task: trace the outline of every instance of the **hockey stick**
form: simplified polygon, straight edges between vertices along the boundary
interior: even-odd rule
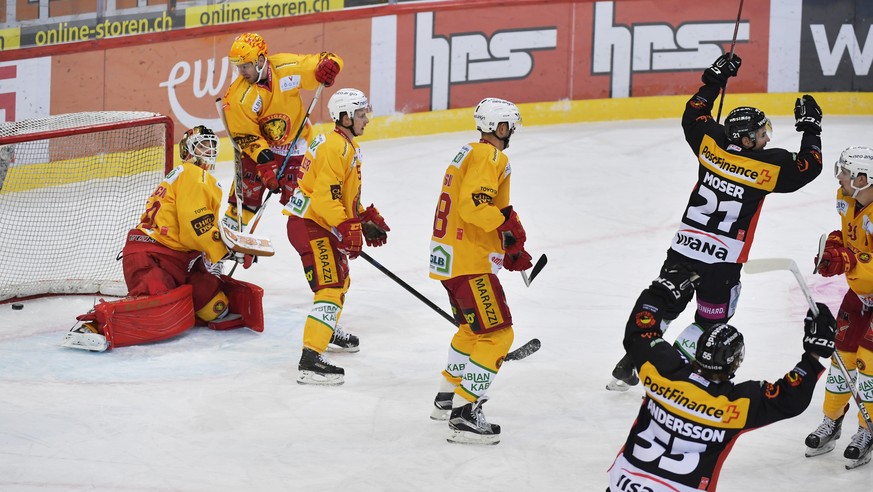
[[[291,150],[301,134],[306,125],[306,123],[314,108],[324,88],[324,84],[320,84],[317,89],[309,106],[294,137],[291,141],[291,145],[277,174],[277,181],[281,180],[283,176],[291,156]],[[270,190],[252,220],[250,228],[247,232],[252,233],[258,225],[264,210],[270,198],[274,193]]]
[[[804,278],[800,273],[794,260],[786,258],[769,258],[767,259],[759,259],[747,261],[744,268],[747,272],[752,274],[778,270],[790,270],[794,275],[796,280],[808,303],[810,310],[815,318],[819,313],[818,307],[810,294],[809,288]],[[867,426],[868,430],[873,431],[873,423],[854,385],[850,383],[849,388],[856,404],[859,408]],[[832,357],[840,369],[846,381],[850,382],[854,379],[850,378],[849,372],[838,350],[834,350]]]
[[[818,273],[818,269],[822,261],[823,253],[827,242],[828,234],[822,234],[819,240],[818,251],[817,255],[815,259],[815,266],[813,274]]]
[[[738,35],[738,30],[741,18],[741,14],[743,7],[744,0],[740,0],[737,18],[734,31],[729,54],[728,60],[731,60],[733,58],[737,35]],[[717,116],[716,123],[720,123],[720,116],[722,111],[724,99],[725,91],[726,93],[727,79],[725,82],[725,86],[721,89],[719,106]]]
[[[234,151],[235,181],[234,193],[236,197],[237,205],[237,219],[239,231],[243,232],[242,219],[242,188],[243,184],[242,179],[242,166],[241,159],[242,157],[241,150],[230,132],[229,128],[223,108],[222,98],[217,98],[215,103],[217,111],[220,117],[223,127],[229,138]]]
[[[361,251],[358,255],[388,277],[397,283],[406,290],[455,326],[459,326],[454,318],[434,303],[365,252]],[[508,353],[504,360],[520,360],[530,355],[539,350],[541,344],[539,340],[535,338],[526,343],[521,347]]]
[[[545,254],[542,254],[536,263],[531,269],[529,275],[527,272],[523,271],[520,272],[523,278],[525,284],[528,288],[533,280],[546,265],[548,260]]]

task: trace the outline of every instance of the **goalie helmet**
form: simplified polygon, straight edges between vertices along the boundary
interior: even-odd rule
[[[338,123],[341,119],[343,113],[347,113],[352,120],[354,120],[354,114],[357,109],[366,109],[369,113],[371,110],[367,97],[362,91],[352,88],[342,88],[332,95],[328,103],[328,108],[330,116],[333,121]]]
[[[750,107],[739,107],[732,110],[725,119],[724,127],[726,136],[729,142],[742,147],[742,137],[748,137],[754,147],[757,140],[756,134],[759,129],[763,127],[767,127],[767,132],[772,135],[772,126],[770,121],[763,112],[756,108]]]
[[[695,355],[696,363],[702,368],[715,374],[721,375],[728,379],[732,379],[744,358],[745,349],[743,336],[737,329],[728,324],[721,323],[712,326],[703,332],[698,340]]]
[[[847,173],[850,178],[850,185],[854,190],[853,198],[862,190],[870,187],[873,182],[873,150],[872,148],[863,146],[854,146],[846,149],[842,152],[839,158],[835,163],[835,177],[839,178],[842,173]],[[855,186],[855,179],[861,175],[865,175],[868,181],[866,185],[860,188]]]
[[[268,47],[266,42],[259,34],[253,33],[245,33],[238,36],[233,42],[230,50],[229,59],[230,63],[237,66],[247,63],[252,63],[256,65],[260,55],[267,56],[268,52]]]
[[[518,107],[514,104],[506,100],[495,98],[485,98],[477,106],[474,112],[474,116],[477,130],[488,133],[493,133],[501,122],[506,122],[509,126],[510,131],[514,131],[517,125],[521,125],[521,119]]]
[[[219,140],[212,130],[202,125],[200,125],[186,131],[179,143],[179,152],[180,158],[184,161],[194,163],[208,171],[214,170],[215,165],[217,158]]]

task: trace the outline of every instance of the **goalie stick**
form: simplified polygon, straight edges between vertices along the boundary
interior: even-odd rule
[[[381,264],[365,252],[361,251],[359,255],[362,258],[402,287],[455,326],[459,325],[453,317],[415,289]],[[538,339],[534,338],[517,349],[511,351],[506,355],[505,360],[521,360],[535,353],[541,347],[541,343]]]
[[[788,270],[792,272],[809,305],[810,310],[815,318],[819,313],[817,305],[811,296],[807,283],[800,273],[795,261],[788,258],[766,258],[747,261],[744,268],[750,274],[781,270]],[[868,430],[873,431],[873,422],[862,401],[855,385],[850,383],[849,387],[853,398],[863,417]],[[834,350],[832,358],[839,368],[847,382],[854,381],[850,376],[849,371],[838,350]],[[869,448],[865,454],[845,465],[847,470],[853,469],[868,463],[871,459],[871,452],[873,448]],[[823,249],[824,242],[820,239],[820,249]],[[826,235],[821,237],[826,240]]]

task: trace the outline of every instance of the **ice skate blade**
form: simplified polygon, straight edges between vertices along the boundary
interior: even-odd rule
[[[449,418],[451,411],[450,409],[440,409],[435,407],[432,412],[430,416],[430,420],[441,421],[445,421],[449,420]]]
[[[613,380],[606,384],[606,389],[610,391],[618,391],[623,392],[628,390],[631,386],[619,379],[613,378]]]
[[[104,336],[96,333],[69,332],[65,336],[64,340],[60,344],[62,347],[97,352],[104,352],[109,348],[109,344]]]
[[[829,442],[818,448],[806,447],[805,457],[814,457],[822,455],[830,452],[834,450],[837,442],[833,440]]]
[[[360,346],[352,347],[342,347],[333,344],[329,344],[326,350],[327,352],[344,353],[356,353],[360,351]]]
[[[344,376],[341,374],[323,374],[312,371],[299,371],[297,379],[298,384],[309,385],[313,385],[336,386],[344,384]]]
[[[459,444],[480,445],[497,445],[500,441],[500,435],[498,434],[484,435],[455,429],[451,429],[450,434],[447,438],[447,442]]]
[[[869,448],[866,453],[856,460],[854,460],[845,465],[846,470],[851,470],[857,468],[866,464],[871,461],[871,451]]]

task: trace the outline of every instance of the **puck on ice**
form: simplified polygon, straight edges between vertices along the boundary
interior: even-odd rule
[[[24,305],[20,303],[15,303],[11,305],[11,306],[13,310],[22,310],[24,307]]]

